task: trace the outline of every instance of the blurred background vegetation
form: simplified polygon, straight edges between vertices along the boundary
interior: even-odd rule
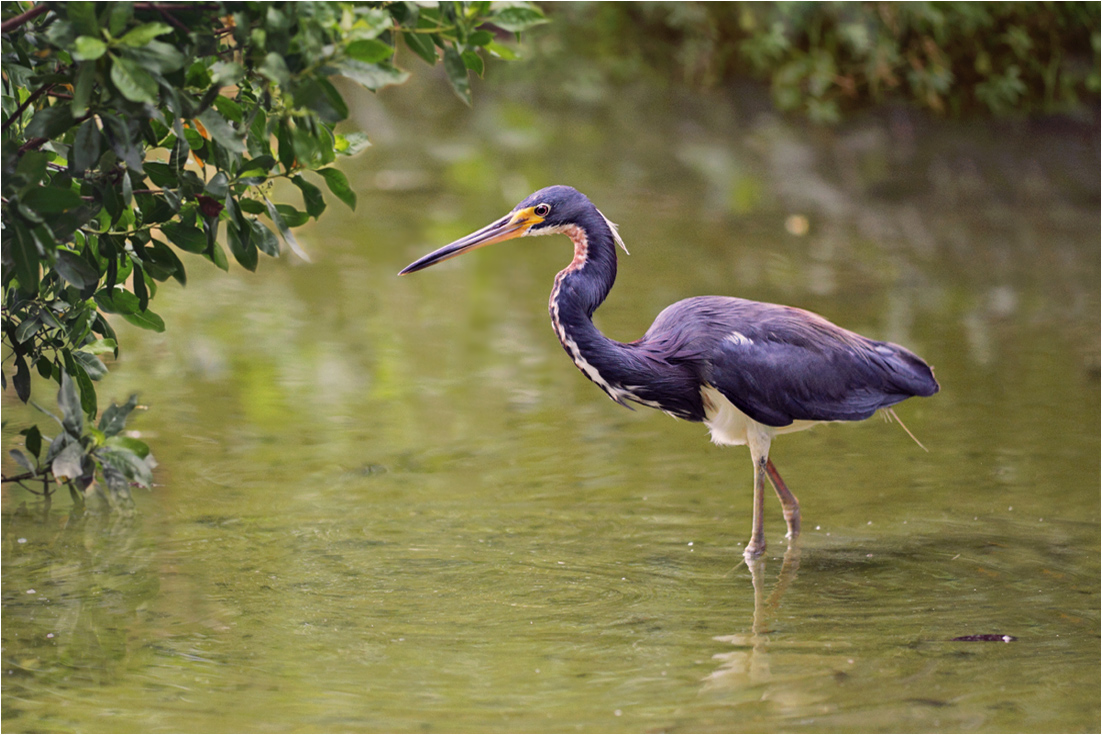
[[[646,2],[632,3],[551,4],[546,7],[558,26],[548,30],[583,55],[611,60],[610,71],[625,80],[645,70],[703,86],[715,86],[746,76],[770,83],[773,103],[781,110],[799,112],[818,122],[835,123],[848,111],[885,101],[905,101],[940,114],[1064,113],[1098,105],[1100,4],[1091,2],[913,2],[799,2],[757,3]]]

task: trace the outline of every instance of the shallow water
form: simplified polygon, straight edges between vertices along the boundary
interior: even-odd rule
[[[301,234],[314,263],[283,259],[226,275],[193,258],[187,290],[166,283],[155,303],[170,328],[161,336],[121,327],[124,354],[101,387],[101,402],[139,392],[151,408],[134,423],[161,462],[153,492],[137,491],[134,516],[77,511],[61,495],[49,509],[8,485],[3,494],[3,723],[6,731],[856,731],[1074,731],[1099,729],[1099,206],[1097,134],[1045,125],[933,123],[900,111],[825,132],[771,116],[742,89],[707,95],[645,87],[591,89],[578,80],[547,92],[513,81],[479,91],[474,111],[439,100],[441,79],[428,76],[360,103],[358,115],[377,145],[346,167],[361,200],[355,214],[333,209]],[[553,274],[569,260],[569,244],[548,237],[500,245],[399,280],[394,273],[416,257],[498,217],[533,188],[570,182],[617,221],[632,253],[597,323],[614,338],[636,339],[665,305],[685,296],[718,293],[802,305],[863,334],[904,343],[935,365],[943,392],[897,408],[928,454],[891,423],[826,426],[776,440],[772,456],[803,504],[804,535],[787,551],[779,506],[767,498],[768,556],[751,571],[740,556],[749,532],[751,467],[746,450],[712,447],[702,426],[616,406],[574,369],[549,328],[545,305]],[[5,443],[29,412],[4,395]],[[1008,634],[1010,642],[953,641],[974,634]]]

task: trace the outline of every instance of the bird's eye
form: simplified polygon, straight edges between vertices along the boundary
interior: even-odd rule
[[[542,203],[538,205],[533,209],[535,214],[541,217],[545,217],[549,214],[551,209],[550,204]]]

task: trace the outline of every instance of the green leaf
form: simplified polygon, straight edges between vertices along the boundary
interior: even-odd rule
[[[214,99],[214,107],[224,116],[236,125],[240,125],[245,121],[241,107],[237,102],[222,95],[220,95]]]
[[[429,64],[434,65],[436,61],[436,49],[434,44],[427,34],[420,34],[412,32],[404,32],[403,37],[407,46],[416,54]]]
[[[269,216],[279,231],[284,240],[299,257],[308,262],[309,258],[299,245],[293,234],[275,205],[266,197],[264,197],[267,207]]]
[[[350,57],[366,63],[378,63],[391,57],[395,52],[394,47],[376,39],[361,39],[348,44],[345,50]]]
[[[283,57],[279,54],[275,52],[271,52],[266,56],[264,61],[257,70],[261,74],[273,82],[281,86],[285,86],[291,81],[291,74]]]
[[[24,180],[25,184],[30,185],[39,183],[46,175],[47,167],[53,155],[38,151],[27,151],[20,158],[16,168],[16,173]]]
[[[133,4],[130,2],[116,2],[108,4],[108,29],[111,36],[120,36],[130,21],[133,16]]]
[[[82,475],[82,467],[84,454],[81,445],[77,442],[69,442],[55,457],[51,465],[51,470],[58,481],[74,480]]]
[[[38,248],[34,236],[30,230],[19,221],[14,221],[15,236],[13,240],[13,252],[16,277],[19,281],[21,291],[26,294],[34,294],[38,292],[39,284],[39,257]]]
[[[16,371],[12,380],[18,398],[24,403],[28,401],[31,393],[30,374],[27,364],[23,356],[17,353],[14,359]]]
[[[100,310],[106,313],[123,315],[136,313],[139,309],[137,296],[120,287],[110,290],[102,289],[96,292],[93,297]]]
[[[176,170],[169,164],[158,162],[146,162],[144,165],[145,172],[151,181],[158,186],[164,188],[174,188],[179,186],[179,182]]]
[[[293,168],[295,161],[295,157],[293,133],[290,126],[286,120],[280,120],[277,129],[277,139],[279,160],[285,171],[288,172]]]
[[[54,373],[55,365],[48,359],[39,359],[35,364],[36,369],[42,378],[49,380],[59,379],[61,374],[55,376]]]
[[[170,44],[158,41],[152,41],[140,48],[124,48],[120,50],[122,54],[149,71],[164,74],[168,74],[178,70],[183,66],[187,59],[182,52]],[[175,92],[175,88],[170,88]]]
[[[37,459],[41,452],[42,435],[36,425],[20,432],[25,438],[25,447],[30,454]]]
[[[52,328],[60,330],[64,330],[65,328],[60,322],[50,309],[46,308],[39,311],[38,316],[46,325]]]
[[[84,414],[95,417],[97,410],[97,398],[95,388],[88,374],[75,358],[70,353],[65,360],[67,370],[71,371],[72,376],[79,389],[81,408]]]
[[[70,110],[73,117],[78,118],[83,117],[87,111],[95,85],[96,75],[96,64],[91,62],[80,63],[75,83],[73,97],[70,103]],[[90,119],[85,122],[95,122]]]
[[[480,30],[470,34],[467,39],[467,44],[471,46],[484,46],[494,41],[494,35],[490,31]]]
[[[83,174],[87,170],[95,167],[102,153],[103,141],[97,122],[93,118],[82,123],[76,134],[72,150],[72,167],[75,175]]]
[[[24,319],[16,329],[15,334],[16,342],[21,345],[26,343],[35,334],[40,330],[43,325],[42,321],[36,315]]]
[[[211,66],[212,79],[212,83],[221,87],[237,84],[246,72],[246,68],[236,61],[217,61]],[[219,101],[228,99],[220,96]],[[218,100],[216,100],[216,107],[218,104]],[[219,107],[220,111],[224,111]]]
[[[149,294],[144,272],[135,259],[132,280],[134,293],[138,300],[138,312],[144,312],[148,308]]]
[[[295,91],[296,102],[314,111],[326,123],[335,124],[347,118],[349,113],[347,105],[343,98],[334,86],[326,79],[322,77],[313,77],[306,84],[298,86]]]
[[[285,224],[291,228],[296,228],[306,224],[309,220],[309,215],[305,212],[298,210],[290,204],[276,204],[276,208],[282,217]]]
[[[170,241],[182,250],[193,253],[204,253],[207,246],[206,236],[199,228],[179,222],[170,222],[162,225],[161,230]]]
[[[508,32],[519,33],[537,25],[549,22],[547,18],[539,11],[531,7],[512,6],[504,8],[490,17],[489,22]]]
[[[113,436],[106,439],[105,446],[125,449],[144,459],[150,455],[150,449],[146,443],[134,438],[119,436]]]
[[[256,219],[249,219],[249,225],[252,232],[251,239],[262,252],[272,257],[278,257],[280,253],[280,248],[278,238],[271,230]]]
[[[158,100],[158,82],[141,66],[127,57],[114,57],[110,75],[112,81],[122,95],[133,102],[155,105]]]
[[[19,449],[12,449],[8,453],[19,465],[32,474],[36,472],[35,464]]]
[[[338,169],[334,168],[325,168],[317,171],[325,180],[329,190],[350,208],[354,211],[356,207],[357,200],[355,192],[351,189],[346,175]]]
[[[102,379],[108,372],[106,365],[99,358],[83,349],[72,352],[73,358],[85,372],[91,380],[96,381]]]
[[[212,242],[205,254],[215,266],[224,271],[229,271],[229,264],[224,251],[220,245],[216,242]]]
[[[56,270],[71,285],[81,290],[99,283],[100,276],[99,272],[80,256],[67,250],[59,249],[57,255]]]
[[[80,207],[83,203],[80,195],[70,189],[50,186],[52,187],[39,187],[26,192],[20,199],[21,203],[40,213],[49,214],[56,214]]]
[[[312,169],[321,167],[330,163],[335,159],[334,146],[335,140],[331,133],[323,126],[317,126],[312,130],[305,125],[296,128],[293,132],[293,143],[298,166]]]
[[[320,189],[311,183],[307,181],[300,175],[295,175],[291,180],[294,185],[302,192],[305,208],[308,215],[316,219],[324,212],[326,205]]]
[[[338,73],[360,84],[370,90],[375,91],[390,85],[398,85],[403,83],[409,78],[409,73],[395,68],[387,64],[368,64],[352,59],[347,59],[336,64]]]
[[[69,104],[58,104],[39,110],[33,117],[27,127],[25,133],[27,139],[36,138],[52,139],[60,135],[73,126],[74,122]]]
[[[111,148],[119,158],[125,161],[130,169],[136,171],[142,171],[142,165],[144,161],[144,155],[140,147],[136,142],[127,124],[119,116],[109,113],[99,113],[104,126],[101,132],[106,136]]]
[[[142,487],[148,488],[152,483],[152,469],[147,460],[140,457],[131,450],[121,447],[112,447],[106,446],[96,450],[96,455],[104,464],[121,473],[128,479]]]
[[[186,271],[183,264],[173,250],[163,243],[157,240],[153,240],[148,251],[152,260],[161,269],[170,273],[173,278],[183,286],[187,283]]]
[[[224,199],[228,193],[229,185],[229,181],[227,175],[223,172],[219,170],[206,184],[204,189],[209,195],[218,199]]]
[[[123,173],[121,181],[121,196],[124,207],[129,208],[132,206],[133,198],[133,183],[129,174],[127,173]]]
[[[244,238],[234,222],[227,227],[227,238],[230,249],[236,260],[245,268],[250,271],[255,271],[258,263],[258,255],[257,246],[252,241],[250,236],[251,230],[246,232]]]
[[[128,416],[137,406],[137,395],[131,395],[126,403],[121,406],[113,403],[105,410],[101,416],[98,427],[108,438],[116,435],[124,429]]]
[[[458,97],[468,105],[471,105],[471,96],[470,85],[467,68],[460,54],[454,48],[449,46],[444,50],[444,67],[452,87]]]
[[[232,125],[213,108],[208,108],[197,117],[214,140],[228,150],[234,153],[244,153],[246,149],[244,135],[236,131]]]
[[[135,313],[125,313],[121,315],[125,320],[132,324],[141,328],[160,333],[165,330],[165,325],[163,319],[155,313],[148,310]]]
[[[63,428],[72,436],[79,439],[83,430],[84,415],[78,391],[75,383],[67,371],[62,371],[60,388],[57,397],[58,408],[61,412]]]
[[[341,155],[348,156],[353,156],[372,145],[365,132],[354,132],[343,135],[336,135],[335,148]]]
[[[126,46],[135,47],[139,47],[144,46],[159,36],[168,33],[173,32],[171,26],[160,22],[151,22],[134,28],[129,31],[119,39],[119,43]]]
[[[394,19],[385,9],[368,7],[357,4],[354,8],[356,19],[354,27],[357,36],[374,38],[391,29]],[[407,10],[412,3],[404,3],[399,10]],[[416,12],[416,6],[414,6],[414,12]]]
[[[263,203],[253,199],[242,197],[242,198],[235,200],[238,207],[244,212],[251,214],[262,214],[267,210]]]
[[[495,57],[508,61],[518,60],[519,56],[512,49],[496,42],[492,41],[483,45],[484,48]]]
[[[484,74],[484,62],[477,52],[470,50],[462,52],[461,57],[466,68],[474,72],[480,77]]]
[[[97,339],[81,347],[80,350],[91,355],[99,355],[109,353],[117,354],[117,342],[113,339]]]
[[[92,61],[98,59],[106,53],[107,49],[107,44],[99,38],[90,36],[79,36],[75,41],[71,54],[75,61]]]
[[[84,0],[74,1],[66,4],[65,8],[67,12],[68,20],[79,33],[90,35],[99,35],[100,31],[99,22],[96,15],[96,3]]]

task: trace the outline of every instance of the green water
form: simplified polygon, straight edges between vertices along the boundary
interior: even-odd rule
[[[1097,135],[1048,125],[932,123],[899,111],[826,132],[774,117],[736,90],[707,95],[638,86],[624,89],[508,82],[480,91],[473,111],[441,98],[440,79],[427,77],[359,103],[357,114],[377,145],[345,167],[360,197],[355,214],[334,208],[300,235],[314,262],[285,258],[226,275],[193,258],[187,290],[166,283],[155,303],[170,328],[162,336],[118,326],[125,352],[101,387],[101,402],[138,391],[151,409],[133,423],[160,460],[154,491],[137,491],[134,516],[76,512],[62,492],[49,509],[16,487],[3,487],[3,724],[5,731],[1091,731],[1099,730],[1099,203]],[[570,364],[549,327],[545,301],[554,275],[571,257],[566,238],[514,241],[400,280],[394,274],[414,258],[501,215],[530,190],[556,182],[576,185],[619,225],[631,252],[597,324],[616,339],[636,339],[668,302],[711,292],[805,306],[866,335],[905,343],[935,365],[943,392],[897,409],[927,454],[897,426],[876,419],[779,438],[772,457],[803,505],[804,535],[788,550],[778,503],[767,498],[768,556],[752,571],[741,560],[750,525],[751,466],[746,450],[712,447],[704,427],[614,405]],[[30,412],[4,395],[5,443]],[[1009,634],[1007,643],[952,641],[973,634]]]

